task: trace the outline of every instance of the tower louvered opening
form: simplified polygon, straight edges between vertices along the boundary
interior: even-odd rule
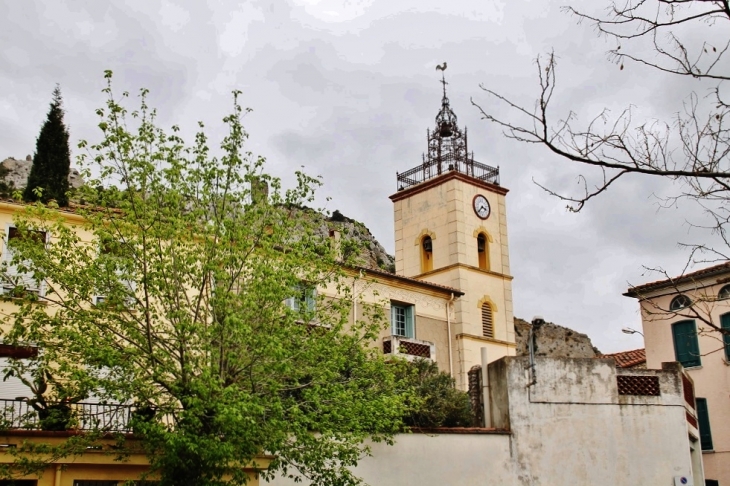
[[[485,303],[481,305],[482,319],[482,326],[483,336],[485,337],[494,338],[493,325],[493,320],[492,309],[489,303]]]

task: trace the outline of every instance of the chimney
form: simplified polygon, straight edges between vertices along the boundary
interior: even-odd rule
[[[341,240],[340,242],[341,235],[339,230],[333,229],[329,229],[329,236],[332,247],[335,253],[335,257],[336,261],[340,262],[342,261],[341,246]]]

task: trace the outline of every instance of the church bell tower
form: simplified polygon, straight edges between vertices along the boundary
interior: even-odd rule
[[[455,288],[465,293],[454,301],[451,316],[451,337],[454,374],[459,388],[466,388],[468,369],[480,362],[480,348],[487,347],[489,362],[515,353],[515,342],[505,200],[508,190],[500,185],[499,168],[477,162],[468,150],[467,131],[460,128],[446,93],[446,82],[442,74],[443,94],[440,109],[435,119],[435,128],[427,132],[427,150],[418,166],[397,174],[397,192],[390,197],[394,204],[396,273]]]

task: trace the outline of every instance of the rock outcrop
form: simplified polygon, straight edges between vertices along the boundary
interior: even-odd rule
[[[25,188],[32,164],[32,159],[29,154],[24,161],[10,157],[0,162],[0,181],[15,189]],[[78,170],[71,168],[68,179],[72,190],[80,187],[85,183]]]
[[[557,358],[593,358],[601,353],[592,345],[591,340],[587,335],[553,323],[546,322],[535,331],[536,339],[535,355]],[[517,356],[529,355],[528,344],[529,335],[532,325],[523,319],[515,318],[514,323],[517,348]]]

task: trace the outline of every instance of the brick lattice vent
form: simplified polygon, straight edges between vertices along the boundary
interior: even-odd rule
[[[422,344],[409,342],[407,341],[402,341],[400,344],[401,350],[406,354],[426,358],[430,358],[430,346]]]
[[[660,394],[659,380],[657,376],[625,375],[618,375],[617,377],[618,391],[619,395],[659,396]]]
[[[392,342],[389,340],[383,342],[383,353],[386,354],[391,354],[392,352]]]

